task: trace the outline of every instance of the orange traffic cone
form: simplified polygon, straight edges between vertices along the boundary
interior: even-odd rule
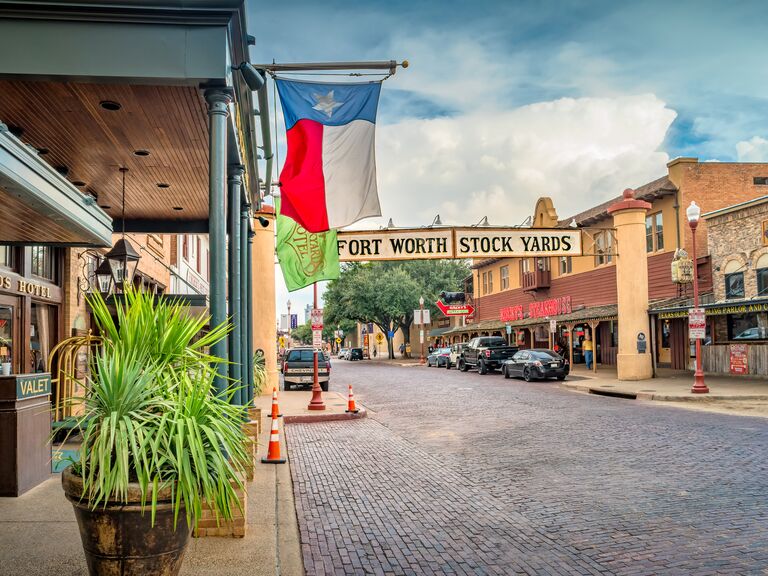
[[[277,388],[273,388],[272,405],[272,409],[270,417],[274,419],[284,416],[279,412],[278,404]]]
[[[267,456],[268,457],[260,459],[262,463],[267,463],[276,464],[285,463],[286,459],[281,459],[280,450],[279,431],[278,426],[279,420],[273,417]]]
[[[357,413],[360,411],[356,407],[354,396],[351,383],[349,386],[349,390],[348,409],[344,412],[349,413]]]

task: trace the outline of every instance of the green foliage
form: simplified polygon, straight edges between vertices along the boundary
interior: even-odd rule
[[[385,334],[402,328],[407,340],[410,326],[413,320],[413,310],[418,307],[419,296],[423,296],[433,314],[438,313],[434,303],[442,290],[453,291],[463,289],[462,282],[469,274],[468,262],[443,260],[437,261],[380,262],[346,265],[338,279],[330,282],[324,295],[326,323],[331,326],[339,326],[347,332],[354,331],[357,322],[374,322]],[[393,357],[392,343],[388,337],[389,355]]]
[[[150,508],[154,522],[157,490],[170,485],[177,519],[183,505],[189,525],[195,526],[202,515],[203,501],[219,516],[229,519],[239,505],[234,486],[242,487],[240,475],[247,460],[245,449],[246,437],[241,428],[242,408],[229,403],[232,394],[217,396],[213,384],[216,370],[210,366],[223,361],[208,354],[207,348],[225,336],[229,329],[226,325],[215,327],[200,338],[199,333],[208,322],[207,318],[191,316],[184,305],[157,299],[151,294],[130,291],[125,294],[125,302],[116,303],[117,323],[112,317],[105,301],[97,294],[88,297],[102,341],[85,384],[85,410],[80,423],[87,421],[80,450],[80,466],[74,471],[83,477],[83,495],[94,508],[110,501],[126,501],[128,484],[135,481],[140,487],[144,504]]]
[[[253,378],[254,396],[259,396],[263,389],[267,379],[266,358],[263,350],[259,349],[254,353],[253,362]]]

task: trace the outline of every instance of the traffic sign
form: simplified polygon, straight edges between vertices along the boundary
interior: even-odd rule
[[[342,341],[342,339],[338,337],[335,340],[337,344],[340,344]]]
[[[314,332],[314,330],[323,330],[323,309],[311,309],[311,328]]]
[[[556,332],[557,322],[555,319],[551,319],[549,325],[550,332],[554,334]]]
[[[313,330],[313,347],[316,348],[321,348],[322,344],[322,331],[320,330]]]
[[[429,309],[415,309],[414,312],[414,324],[419,325],[430,324],[431,322],[430,313]]]
[[[440,300],[437,300],[436,305],[445,316],[468,316],[473,314],[475,309],[472,305],[466,304],[453,304],[449,305],[445,304]]]
[[[693,340],[706,338],[706,327],[705,310],[701,308],[691,308],[689,311],[689,339]]]
[[[389,330],[388,333],[389,339],[394,338],[395,332],[393,330]]]
[[[377,343],[379,344],[383,343],[384,339],[384,334],[380,332],[378,333],[376,333],[375,338]]]
[[[280,336],[278,340],[279,345],[281,348],[285,346],[285,340],[283,336]]]

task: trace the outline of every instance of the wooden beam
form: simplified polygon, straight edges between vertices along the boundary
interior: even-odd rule
[[[138,233],[146,233],[171,234],[176,233],[207,234],[209,230],[209,223],[208,219],[188,220],[148,219],[125,219],[125,232]],[[113,220],[113,232],[118,233],[123,231],[121,218]]]

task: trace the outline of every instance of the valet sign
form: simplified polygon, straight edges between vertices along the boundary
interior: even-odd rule
[[[441,227],[437,228],[389,229],[371,231],[341,231],[337,233],[339,261],[409,260],[426,259],[459,259],[521,257],[575,256],[583,254],[581,230],[563,229],[473,227]]]
[[[706,339],[706,329],[705,310],[701,308],[693,308],[689,310],[689,340]]]

